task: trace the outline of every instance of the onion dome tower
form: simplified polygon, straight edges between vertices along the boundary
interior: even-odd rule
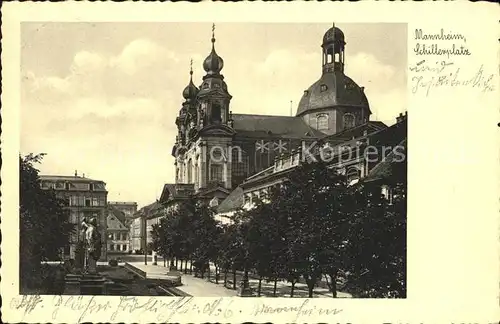
[[[188,85],[183,90],[182,94],[184,101],[180,110],[179,115],[176,120],[177,127],[179,132],[178,137],[178,141],[183,144],[189,139],[187,135],[189,134],[194,125],[195,127],[197,121],[196,106],[196,98],[199,90],[194,84],[192,78],[193,73],[192,64],[192,59],[190,65],[190,80]]]
[[[210,53],[205,59],[203,63],[203,68],[206,73],[197,96],[197,100],[199,103],[199,118],[202,127],[211,125],[228,124],[229,114],[229,104],[232,97],[228,92],[224,77],[221,72],[224,66],[224,61],[217,53],[215,49],[215,23],[212,26],[212,48]]]
[[[318,81],[312,84],[304,93],[299,103],[296,116],[303,118],[306,123],[312,127],[326,134],[333,134],[344,130],[367,122],[371,113],[368,101],[364,92],[364,88],[358,85],[344,73],[345,63],[345,37],[343,31],[334,25],[327,30],[323,37],[322,50],[322,74]]]

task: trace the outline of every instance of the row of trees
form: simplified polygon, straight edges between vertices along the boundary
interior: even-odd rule
[[[395,173],[397,181],[393,183],[393,197],[391,203],[381,195],[380,184],[348,187],[346,177],[318,162],[303,165],[289,175],[288,180],[281,186],[277,186],[262,199],[256,202],[254,209],[238,211],[232,218],[231,224],[225,225],[215,222],[212,209],[192,199],[179,204],[179,208],[165,217],[158,226],[153,227],[153,242],[155,249],[170,259],[172,264],[174,259],[187,271],[187,260],[191,261],[201,276],[210,275],[208,264],[212,262],[216,268],[216,281],[222,273],[226,284],[228,273],[233,274],[233,287],[236,288],[236,271],[243,271],[245,283],[250,273],[259,278],[258,295],[262,280],[274,281],[275,293],[277,280],[287,280],[292,286],[292,297],[296,282],[306,282],[311,298],[315,285],[323,278],[335,298],[337,294],[337,284],[341,281],[348,284],[344,288],[361,297],[405,297],[406,249],[406,187],[405,172]]]
[[[73,224],[69,223],[68,211],[64,208],[65,202],[55,196],[54,191],[42,190],[40,185],[39,172],[35,166],[43,160],[43,154],[36,155],[30,154],[24,157],[19,157],[20,191],[20,222],[19,226],[20,234],[20,248],[19,252],[20,260],[20,287],[30,289],[39,288],[43,276],[41,264],[42,260],[55,260],[59,258],[61,249],[69,244],[70,234],[74,231]]]

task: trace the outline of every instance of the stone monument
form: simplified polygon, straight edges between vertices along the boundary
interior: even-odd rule
[[[84,273],[80,280],[80,295],[101,295],[106,294],[105,283],[106,285],[106,280],[97,273],[97,262],[100,258],[102,245],[101,240],[101,235],[98,230],[96,217],[94,217],[88,223],[85,219],[82,225],[85,229],[85,262]]]
[[[97,274],[96,266],[99,259],[101,255],[101,236],[98,230],[97,226],[97,222],[96,218],[92,218],[88,224],[84,221],[86,229],[85,232],[85,240],[86,246],[85,253],[86,251],[85,262],[85,272],[89,274]]]

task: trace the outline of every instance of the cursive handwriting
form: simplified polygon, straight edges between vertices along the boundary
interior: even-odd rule
[[[323,308],[315,306],[309,307],[309,299],[305,299],[301,305],[295,306],[285,306],[275,307],[269,306],[263,303],[260,303],[256,305],[252,313],[255,316],[265,314],[270,314],[291,313],[295,314],[295,322],[297,322],[299,318],[303,316],[326,315],[336,315],[343,311],[342,309],[334,308]]]
[[[37,308],[37,307],[42,301],[41,297],[38,295],[22,295],[24,296],[20,296],[12,298],[10,302],[10,308],[13,309],[18,310],[22,309],[23,311],[23,317],[30,313]],[[43,307],[43,304],[40,306]]]
[[[318,316],[332,316],[340,313],[344,310],[333,307],[320,307],[310,304],[310,299],[305,299],[299,304],[288,306],[271,306],[263,302],[257,302],[254,308],[249,310],[238,309],[231,298],[219,298],[208,301],[197,301],[194,297],[170,298],[151,297],[146,298],[131,296],[120,296],[119,300],[104,300],[94,296],[55,296],[51,299],[43,301],[40,296],[20,296],[11,300],[10,307],[17,310],[22,309],[25,315],[35,310],[37,306],[42,308],[50,304],[52,312],[52,320],[56,321],[69,311],[74,317],[73,322],[81,323],[90,321],[93,315],[98,316],[99,320],[114,322],[131,315],[148,317],[153,315],[156,322],[170,322],[174,316],[187,314],[195,316],[209,316],[220,322],[227,322],[236,314],[245,313],[250,316],[284,314],[290,314],[297,322],[300,317]]]
[[[439,33],[424,33],[422,29],[415,29],[415,40],[461,40],[465,42],[466,42],[466,37],[463,35],[458,33],[454,33],[450,32],[446,33],[445,32],[443,28],[441,28]]]
[[[104,312],[111,310],[111,305],[110,301],[106,301],[102,303],[98,302],[95,298],[95,296],[91,296],[89,300],[87,300],[82,296],[71,296],[63,298],[62,296],[54,296],[53,301],[54,309],[52,313],[52,319],[56,320],[60,307],[68,308],[72,311],[76,311],[79,315],[77,323],[81,323],[88,315]]]
[[[415,66],[409,67],[410,71],[420,73],[425,72],[429,72],[440,73],[449,66],[454,64],[453,62],[441,61],[436,61],[434,65],[430,64],[424,64],[427,60],[423,60],[415,64]]]
[[[452,44],[451,47],[443,47],[435,43],[430,45],[418,43],[415,46],[414,51],[416,55],[426,55],[447,56],[449,59],[450,55],[452,56],[467,56],[471,55],[470,51],[466,46],[462,45]]]
[[[471,76],[464,76],[460,68],[457,68],[453,71],[445,67],[444,69],[438,69],[437,73],[429,75],[418,75],[412,77],[412,93],[415,94],[422,90],[425,91],[426,96],[429,96],[431,89],[435,89],[445,87],[467,87],[479,89],[482,93],[494,91],[495,88],[493,82],[494,74],[485,74],[482,64],[479,69]]]

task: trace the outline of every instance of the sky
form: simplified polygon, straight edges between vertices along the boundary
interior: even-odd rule
[[[42,174],[73,175],[76,169],[80,175],[107,182],[108,201],[136,201],[140,207],[155,201],[160,195],[164,183],[174,182],[174,160],[171,153],[177,131],[175,120],[182,103],[182,91],[189,81],[190,60],[193,59],[194,83],[198,86],[204,73],[201,63],[211,50],[212,25],[207,23],[116,23],[53,22],[47,23],[23,23],[21,29],[21,153],[47,153],[39,168]],[[218,23],[215,32],[217,53],[224,59],[223,74],[232,98],[230,108],[235,113],[290,115],[290,100],[294,114],[303,92],[321,76],[321,42],[324,34],[331,24],[284,24]],[[337,24],[344,32],[346,40],[345,73],[365,89],[373,114],[371,120],[380,120],[391,126],[399,113],[407,110],[407,24]]]

